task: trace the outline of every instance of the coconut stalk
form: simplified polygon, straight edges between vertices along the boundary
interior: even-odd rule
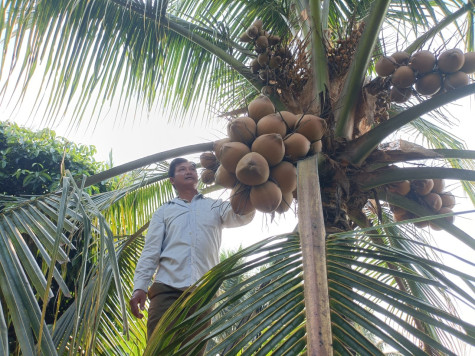
[[[299,230],[303,261],[304,294],[305,302],[307,338],[307,351],[309,356],[324,355],[333,355],[329,297],[326,262],[325,237],[325,229],[318,171],[317,155],[300,161],[297,165],[297,172],[298,182],[297,187]]]

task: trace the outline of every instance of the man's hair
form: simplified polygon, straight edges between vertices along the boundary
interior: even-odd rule
[[[180,164],[187,162],[189,162],[187,159],[183,158],[176,158],[172,160],[169,166],[168,175],[170,177],[175,177],[175,173],[176,167],[177,166]]]

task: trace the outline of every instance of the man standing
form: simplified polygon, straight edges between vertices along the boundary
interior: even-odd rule
[[[147,336],[150,337],[156,325],[165,312],[182,293],[187,288],[193,284],[219,262],[219,250],[221,243],[222,228],[227,227],[235,227],[247,224],[253,219],[254,213],[241,216],[234,213],[231,208],[229,202],[207,198],[197,191],[198,176],[195,164],[183,158],[176,158],[171,162],[169,170],[169,178],[176,191],[178,196],[167,203],[163,204],[154,214],[151,220],[145,240],[145,246],[136,267],[134,279],[134,291],[130,301],[130,305],[132,312],[137,318],[141,318],[147,296],[147,289],[150,302],[147,325]],[[158,267],[154,282],[148,290],[149,283]]]

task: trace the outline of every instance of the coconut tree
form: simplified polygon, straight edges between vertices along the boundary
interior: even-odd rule
[[[442,229],[469,248],[475,247],[473,238],[450,221],[454,213],[447,209],[439,216],[425,195],[443,193],[442,179],[459,180],[473,202],[473,153],[447,131],[451,121],[443,106],[475,92],[475,84],[456,85],[441,64],[442,53],[451,47],[473,50],[473,2],[451,1],[224,1],[17,1],[2,1],[0,29],[3,41],[2,74],[8,60],[11,70],[4,81],[18,83],[17,72],[24,81],[19,90],[24,94],[40,62],[45,63],[45,73],[38,104],[46,87],[52,92],[44,116],[52,122],[65,116],[75,124],[85,117],[98,117],[117,96],[126,111],[133,100],[149,108],[163,104],[172,117],[191,117],[203,114],[195,109],[201,101],[220,109],[221,114],[230,118],[247,112],[249,103],[261,92],[271,99],[277,112],[316,115],[328,126],[316,154],[297,161],[299,226],[295,232],[265,239],[222,262],[199,282],[199,288],[176,303],[159,324],[145,354],[190,354],[212,338],[217,340],[209,354],[270,353],[381,354],[380,341],[403,354],[462,354],[462,344],[475,345],[473,325],[460,318],[452,305],[455,299],[474,307],[472,263],[449,251],[461,266],[455,269],[438,260],[446,252],[434,247],[429,235],[435,229]],[[124,301],[130,293],[131,278],[152,211],[172,195],[162,164],[119,181],[116,191],[93,195],[85,194],[83,187],[178,156],[212,150],[212,142],[155,154],[77,182],[66,174],[60,192],[30,200],[9,198],[0,204],[8,206],[0,216],[2,323],[2,351],[9,350],[9,340],[24,353],[141,353],[145,348],[143,324],[131,319]],[[400,67],[415,79],[423,78],[423,70],[398,59],[397,53],[417,54],[424,49],[434,51],[440,60],[429,69],[447,83],[429,96],[401,82]],[[44,323],[47,300],[74,297],[73,305],[50,325]],[[69,263],[80,266],[75,291],[70,291],[62,280]],[[222,283],[262,266],[266,267],[216,297]],[[77,259],[68,262],[68,250],[81,249]],[[211,317],[212,326],[189,339]],[[194,314],[186,318],[179,311],[198,306]],[[38,250],[29,251],[25,239],[32,239]],[[266,38],[267,44],[257,42],[258,34]],[[377,58],[387,55],[381,62],[372,70]],[[181,320],[169,329],[170,319]],[[388,143],[388,137],[405,139]]]

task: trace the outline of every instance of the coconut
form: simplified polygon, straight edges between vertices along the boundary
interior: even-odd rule
[[[266,134],[277,133],[283,137],[286,135],[287,129],[286,125],[284,121],[281,116],[277,113],[273,113],[263,117],[258,121],[257,126],[257,135],[260,136]]]
[[[414,84],[416,79],[416,77],[414,71],[408,66],[401,66],[394,72],[391,78],[391,80],[394,85],[395,86],[399,88],[407,88]]]
[[[224,144],[221,150],[221,158],[220,160],[225,169],[232,173],[235,173],[236,167],[240,159],[245,155],[251,151],[248,146],[240,142],[230,142],[225,144]]]
[[[407,211],[404,209],[398,206],[390,204],[390,210],[394,213],[392,214],[398,215],[402,215],[406,213]]]
[[[438,68],[441,72],[448,73],[454,73],[458,71],[463,67],[465,58],[463,52],[459,49],[452,49],[444,52],[440,54],[437,60]]]
[[[201,174],[201,180],[203,183],[208,185],[213,183],[215,180],[215,173],[213,170],[209,169],[204,169]]]
[[[296,115],[288,111],[280,111],[276,113],[283,119],[283,120],[286,125],[287,130],[287,134],[288,133],[293,130],[298,120],[299,116]]]
[[[312,115],[307,114],[302,117],[297,123],[294,131],[303,135],[311,142],[313,142],[321,139],[325,132],[327,127],[326,121],[318,116]]]
[[[266,183],[259,185],[251,187],[250,198],[251,204],[258,210],[265,213],[270,213],[276,210],[279,206],[282,200],[282,193],[280,189],[276,184],[271,181],[267,181]]]
[[[397,52],[396,52],[389,57],[392,57],[398,65],[407,65],[409,61],[410,57],[411,56],[407,53],[403,51],[399,51]]]
[[[231,142],[228,136],[225,138],[221,139],[214,142],[213,145],[213,150],[218,160],[220,160],[221,154],[221,150],[223,145],[229,142]]]
[[[251,186],[262,184],[268,180],[269,176],[269,166],[266,160],[263,156],[256,152],[250,152],[243,157],[238,163],[236,167],[236,176],[239,181],[244,184]]]
[[[445,187],[445,180],[443,179],[433,179],[434,185],[431,192],[439,194],[442,192]]]
[[[277,207],[276,212],[281,214],[289,210],[293,199],[293,195],[292,192],[283,193],[282,191],[282,199],[280,205]]]
[[[277,183],[283,193],[287,193],[295,190],[297,186],[297,171],[295,166],[291,162],[283,161],[270,169],[270,179],[276,183]]]
[[[273,46],[279,44],[281,40],[280,36],[276,35],[270,35],[268,38],[268,42],[270,46]]]
[[[423,197],[423,199],[430,209],[436,212],[440,210],[442,207],[442,200],[438,193],[429,193]]]
[[[246,33],[251,39],[255,39],[258,36],[259,30],[256,26],[251,26],[247,29]]]
[[[442,227],[437,225],[437,223],[446,223],[453,224],[454,220],[454,216],[452,215],[453,216],[443,217],[445,218],[435,219],[430,221],[430,227],[435,230],[438,231],[442,230]],[[439,210],[438,214],[446,214],[454,212],[450,209],[445,207],[443,207]]]
[[[239,117],[229,122],[227,129],[229,138],[230,138],[231,142],[241,142],[247,145],[251,145],[254,140],[256,135],[256,123],[252,118],[248,117]]]
[[[267,96],[261,95],[249,103],[248,108],[249,117],[250,117],[256,122],[263,117],[270,114],[275,112],[275,108],[273,104]]]
[[[400,222],[401,221],[410,219],[414,217],[414,215],[407,211],[403,209],[396,211],[395,213],[393,210],[394,220],[398,222]]]
[[[444,89],[446,90],[450,90],[464,86],[468,85],[469,81],[469,79],[468,74],[465,73],[461,71],[460,71],[446,75],[444,82]]]
[[[394,86],[391,88],[390,95],[390,99],[392,102],[401,103],[406,102],[412,95],[412,87],[404,88],[398,88]]]
[[[468,52],[464,54],[464,63],[461,69],[459,70],[465,73],[470,74],[475,72],[475,52]]]
[[[214,153],[210,152],[205,152],[200,155],[200,162],[203,167],[214,171],[218,168],[219,164],[219,162],[217,158]]]
[[[258,73],[261,68],[261,66],[256,58],[252,60],[250,64],[251,72],[254,74],[258,74]]]
[[[442,200],[442,206],[446,208],[451,209],[455,206],[456,201],[454,196],[453,193],[449,192],[443,192],[439,194]]]
[[[251,42],[252,39],[248,36],[247,31],[243,33],[242,33],[239,38],[239,41],[244,42]]]
[[[430,222],[426,220],[427,221],[424,221],[414,222],[414,225],[418,228],[424,228],[429,226],[430,224]]]
[[[322,142],[323,141],[319,140],[312,143],[311,144],[309,152],[312,155],[314,155],[322,151]]]
[[[419,180],[415,180],[411,182],[411,186],[414,192],[420,196],[424,196],[430,193],[434,185],[434,183],[432,179],[421,179]]]
[[[259,36],[256,40],[255,44],[256,46],[257,47],[263,49],[267,48],[269,45],[268,40],[266,36]]]
[[[439,91],[442,85],[442,80],[441,75],[437,72],[433,72],[425,75],[416,80],[415,88],[418,93],[422,95],[433,95]]]
[[[251,149],[252,152],[256,152],[263,156],[271,167],[276,165],[281,162],[284,156],[285,152],[285,147],[283,141],[282,136],[278,134],[273,133],[259,136],[253,143]]]
[[[405,181],[395,182],[388,185],[388,189],[390,192],[398,194],[404,196],[408,194],[411,188],[411,185],[409,180],[403,180]]]
[[[257,19],[253,22],[252,26],[255,26],[258,30],[262,30],[263,26],[263,21],[261,19]]]
[[[432,71],[434,67],[436,62],[436,58],[434,54],[427,50],[421,50],[421,51],[414,53],[410,58],[409,62],[409,66],[415,71],[420,74],[424,74]]]
[[[236,177],[235,174],[231,173],[228,171],[221,165],[217,170],[215,174],[215,183],[225,188],[234,188],[235,186],[238,182]]]
[[[310,141],[306,137],[301,134],[297,133],[293,133],[289,135],[287,135],[284,139],[285,153],[285,157],[292,162],[295,162],[305,157],[309,151],[310,147]]]
[[[271,69],[275,69],[279,67],[280,66],[282,62],[282,58],[279,56],[273,56],[269,61],[269,66]]]
[[[269,56],[266,52],[259,54],[257,58],[258,63],[263,67],[265,67],[269,62]]]
[[[383,56],[376,62],[375,66],[375,70],[379,77],[386,77],[392,74],[396,69],[395,62],[393,58],[385,56]]]
[[[255,209],[250,200],[250,187],[246,186],[242,184],[238,184],[233,189],[230,196],[230,200],[231,206],[234,212],[239,215],[246,215],[256,210]]]

